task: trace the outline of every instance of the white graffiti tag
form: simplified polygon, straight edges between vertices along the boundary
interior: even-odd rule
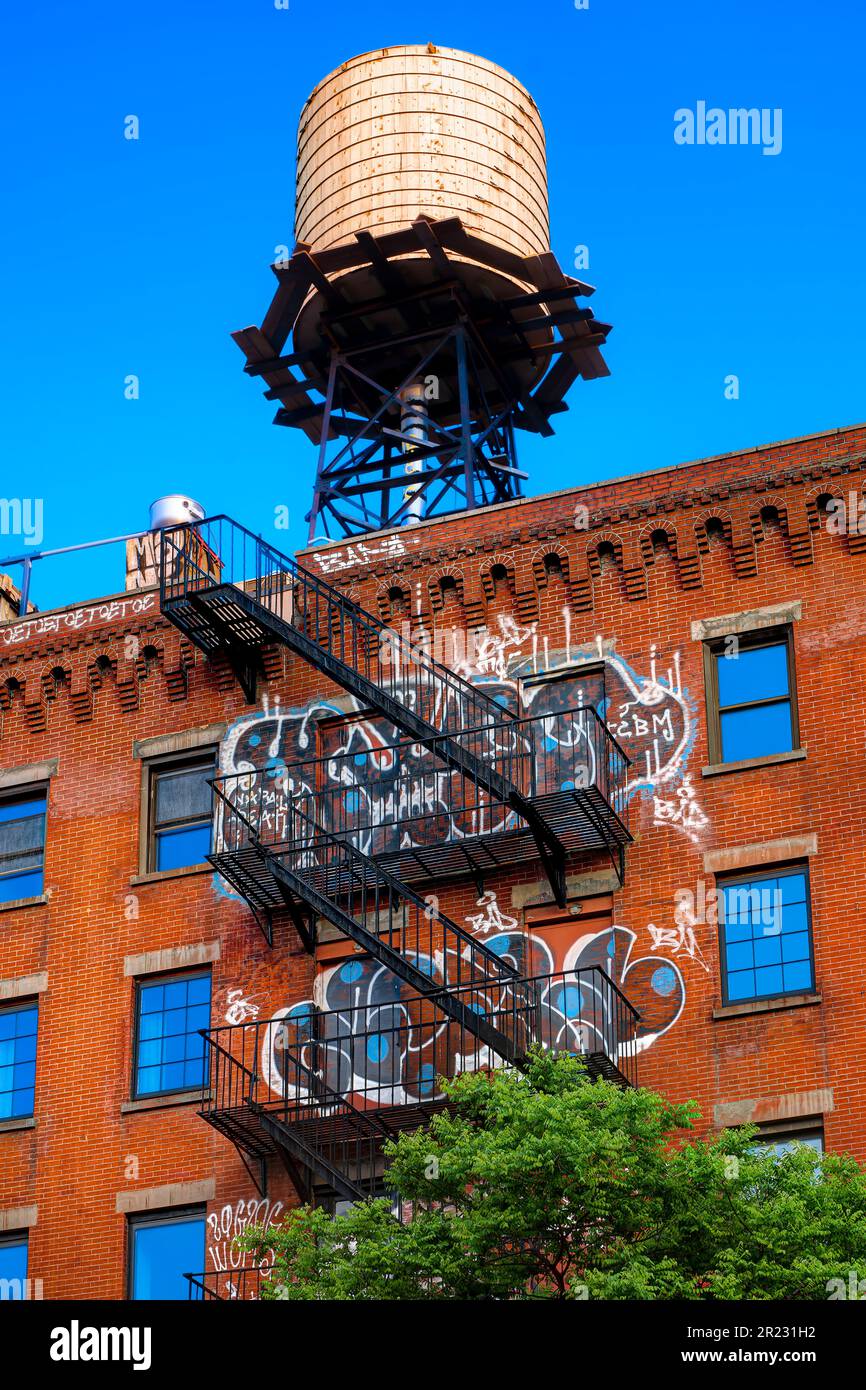
[[[157,599],[153,595],[133,599],[115,600],[107,603],[67,611],[11,624],[3,630],[2,639],[6,645],[27,641],[30,637],[57,633],[65,629],[79,629],[103,622],[114,622],[130,616],[138,616],[153,609]]]
[[[359,565],[368,565],[383,559],[398,559],[407,553],[407,545],[415,545],[419,543],[417,537],[405,537],[399,534],[394,534],[384,538],[379,543],[359,542],[349,545],[345,548],[313,554],[310,558],[324,575],[353,568]]]
[[[495,932],[511,931],[517,929],[517,919],[503,912],[498,905],[496,892],[492,891],[485,891],[477,901],[477,906],[483,909],[480,913],[467,915],[465,919],[475,935],[483,936]]]
[[[673,927],[659,927],[650,922],[647,927],[653,949],[670,951],[673,956],[685,955],[709,973],[709,967],[699,947],[692,923],[677,919],[677,925]]]
[[[226,998],[226,1009],[224,1015],[225,1022],[230,1025],[243,1024],[248,1018],[255,1019],[259,1013],[259,1006],[253,1003],[244,997],[244,991],[238,988],[228,990]]]
[[[537,624],[521,627],[512,616],[499,614],[497,618],[498,632],[492,632],[485,627],[474,634],[474,651],[456,664],[457,672],[467,678],[474,674],[493,675],[502,680],[507,678],[509,668],[515,657],[519,657],[525,642],[531,639],[535,642]]]
[[[252,1198],[238,1200],[234,1207],[229,1204],[224,1205],[220,1211],[209,1214],[207,1219],[208,1237],[207,1253],[210,1266],[218,1273],[226,1274],[225,1287],[229,1298],[237,1296],[236,1286],[231,1278],[232,1273],[252,1261],[252,1257],[240,1246],[240,1239],[249,1227],[255,1226],[267,1231],[278,1221],[283,1211],[283,1202]],[[264,1273],[274,1267],[275,1251],[269,1248],[256,1264]]]
[[[686,774],[677,788],[674,797],[670,798],[653,797],[653,822],[655,826],[670,826],[682,832],[694,843],[698,843],[701,831],[708,825],[708,819],[698,803],[690,775]]]

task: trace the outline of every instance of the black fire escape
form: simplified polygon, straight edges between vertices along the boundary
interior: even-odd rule
[[[625,756],[592,708],[522,719],[397,635],[342,594],[226,517],[161,532],[162,612],[206,654],[227,656],[249,701],[254,702],[264,646],[281,642],[407,736],[389,751],[395,764],[415,767],[384,800],[348,803],[339,784],[321,795],[316,759],[288,768],[278,784],[261,772],[216,779],[213,864],[249,904],[270,941],[274,912],[288,912],[307,950],[315,950],[316,921],[324,918],[390,973],[391,1001],[326,1010],[305,1006],[280,1020],[210,1030],[211,1079],[204,1117],[234,1143],[262,1189],[269,1156],[278,1155],[304,1198],[355,1200],[382,1190],[382,1143],[406,1125],[416,1126],[443,1104],[435,1078],[473,1067],[518,1064],[535,1041],[583,1054],[591,1071],[626,1084],[635,1080],[637,1013],[600,967],[534,979],[522,960],[497,952],[444,915],[430,889],[438,882],[464,874],[483,887],[485,875],[511,864],[540,860],[557,903],[564,906],[566,860],[577,853],[606,851],[621,871],[627,841]],[[395,1061],[413,1055],[411,1077]]]

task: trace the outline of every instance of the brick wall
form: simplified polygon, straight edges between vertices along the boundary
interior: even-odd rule
[[[828,535],[818,511],[821,497],[863,495],[866,478],[866,427],[857,427],[439,521],[399,533],[305,552],[301,560],[379,615],[433,632],[463,633],[467,673],[502,690],[544,669],[566,671],[603,653],[619,697],[607,717],[635,759],[626,882],[611,901],[622,988],[640,977],[658,1027],[643,1040],[640,1079],[676,1099],[696,1098],[706,1128],[730,1120],[822,1114],[827,1144],[866,1160],[866,1117],[859,1080],[866,1058],[860,877],[865,863],[862,806],[866,777],[866,535]],[[130,1110],[133,986],[123,964],[130,957],[206,945],[213,972],[214,1024],[241,998],[263,1018],[312,993],[313,967],[289,922],[279,921],[271,950],[245,906],[210,874],[192,873],[138,883],[141,763],[134,742],[217,724],[226,726],[224,767],[256,728],[283,751],[296,741],[310,706],[352,706],[313,669],[277,649],[269,653],[257,711],[246,707],[226,663],[210,664],[159,616],[156,595],[145,593],[0,626],[0,765],[6,770],[57,758],[50,786],[44,902],[0,911],[0,998],[11,982],[41,976],[35,1128],[0,1128],[0,1213],[36,1206],[30,1233],[30,1273],[43,1279],[45,1297],[123,1296],[126,1215],[136,1196],[160,1205],[203,1193],[216,1227],[258,1194],[233,1148],[197,1117],[194,1103]],[[792,840],[798,859],[809,836],[817,1001],[738,1014],[722,1011],[717,927],[697,921],[694,946],[652,945],[672,922],[677,889],[712,888],[714,863],[750,865],[749,845]],[[709,777],[702,648],[693,623],[795,603],[795,655],[803,758]],[[522,928],[545,892],[536,864],[485,881],[501,912]],[[653,677],[677,721],[674,739],[658,747],[634,725],[646,708],[633,700]],[[569,864],[575,906],[610,888],[608,861],[598,854]],[[445,912],[460,923],[479,911],[476,888],[466,881],[438,889]],[[296,1201],[287,1177],[272,1163],[269,1196],[273,1203]],[[648,996],[646,958],[656,956],[662,993]],[[388,595],[402,590],[404,611]]]

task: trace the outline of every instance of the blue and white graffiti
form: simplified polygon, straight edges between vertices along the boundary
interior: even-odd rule
[[[501,1059],[452,1023],[384,966],[365,958],[338,963],[319,976],[313,998],[278,1011],[264,1035],[261,1062],[262,1074],[273,1092],[308,1099],[313,1075],[321,1079],[327,1092],[349,1097],[359,1104],[392,1105],[412,1104],[438,1098],[437,1078],[469,1070],[503,1066]],[[585,1054],[600,1052],[620,1061],[647,1049],[678,1020],[686,997],[683,977],[677,963],[658,955],[634,957],[635,934],[616,926],[574,940],[560,962],[545,939],[518,931],[485,937],[485,945],[513,964],[523,976],[538,980],[534,1017],[539,1041],[551,1048]],[[637,1030],[620,1037],[622,1022],[613,996],[592,968],[599,965],[641,1013]],[[433,979],[443,978],[441,960],[432,967]]]

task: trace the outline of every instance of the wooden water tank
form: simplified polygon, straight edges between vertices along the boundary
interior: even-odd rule
[[[544,132],[538,110],[528,91],[506,71],[483,58],[452,49],[407,45],[376,50],[347,61],[315,87],[302,112],[298,136],[296,238],[317,252],[351,241],[360,229],[377,235],[405,228],[421,214],[437,219],[459,216],[466,230],[492,245],[524,257],[549,251],[549,227]]]

